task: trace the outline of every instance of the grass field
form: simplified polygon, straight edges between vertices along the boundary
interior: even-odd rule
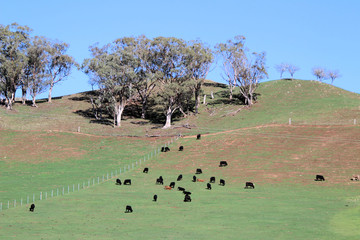
[[[132,124],[140,119],[126,119],[122,129],[89,123],[87,119],[72,114],[73,109],[86,108],[86,103],[76,101],[77,106],[70,105],[66,111],[66,98],[62,99],[64,106],[48,111],[61,112],[64,118],[68,115],[84,122],[84,133],[98,134],[92,135],[66,132],[72,123],[58,123],[46,120],[48,106],[41,103],[37,113],[29,112],[37,110],[21,107],[15,112],[1,115],[0,164],[1,169],[0,198],[4,201],[15,199],[37,191],[46,191],[69,184],[82,182],[137,160],[167,141],[170,138],[118,137],[113,135],[139,135],[146,134],[173,135],[181,131],[186,135],[170,146],[171,151],[160,155],[134,170],[120,175],[121,180],[132,178],[132,186],[115,185],[115,178],[82,190],[36,202],[35,213],[28,212],[29,204],[0,211],[0,239],[325,239],[360,239],[360,205],[359,182],[349,181],[353,174],[360,174],[360,126],[352,124],[351,119],[359,119],[359,95],[316,82],[300,81],[277,81],[261,84],[258,104],[249,110],[233,102],[225,105],[224,89],[207,86],[204,93],[215,92],[215,99],[209,100],[208,106],[201,106],[201,114],[177,121],[175,125],[188,124],[195,126],[190,129],[179,128],[168,131],[153,128],[157,124]],[[165,190],[154,182],[160,175],[164,177],[164,184],[168,185],[172,181],[192,192],[192,203],[183,203],[184,195],[176,190]],[[45,120],[40,127],[30,122],[21,127],[20,122],[29,116]],[[197,167],[204,171],[199,177],[206,182],[191,182]],[[205,188],[211,176],[217,177],[211,191]],[[326,182],[314,182],[315,174],[323,174]],[[243,189],[246,181],[253,181],[256,189]],[[218,167],[220,160],[226,160],[230,165],[222,169]],[[124,213],[126,205],[132,205],[134,213]],[[196,140],[194,133],[203,132],[201,140]],[[285,125],[289,117],[293,117],[294,125]],[[218,184],[220,178],[227,180],[225,187]],[[142,173],[142,167],[149,167],[149,174]],[[183,174],[183,181],[175,181],[179,174]],[[158,194],[158,202],[151,201],[154,194]],[[184,146],[184,152],[176,151],[180,145]]]

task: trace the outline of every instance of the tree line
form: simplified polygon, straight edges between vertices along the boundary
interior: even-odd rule
[[[15,99],[15,93],[17,89],[21,88],[22,92],[22,103],[25,104],[27,92],[32,96],[32,106],[36,107],[36,96],[48,89],[49,93],[47,102],[51,102],[51,95],[54,85],[65,79],[70,73],[73,66],[78,66],[72,57],[66,54],[69,45],[59,41],[54,41],[42,36],[38,36],[30,37],[32,30],[28,27],[19,25],[14,23],[6,26],[0,25],[0,95],[5,96],[5,104],[7,109],[12,109]]]
[[[326,70],[325,68],[321,67],[315,67],[312,69],[312,73],[316,78],[317,80],[322,82],[323,81],[327,79],[331,79],[331,85],[337,77],[338,78],[341,76],[338,70]],[[301,69],[300,68],[292,64],[286,63],[280,63],[282,64],[275,65],[275,69],[280,73],[280,78],[282,78],[283,74],[287,72],[288,72],[293,80],[294,73]]]
[[[95,118],[101,118],[100,112],[105,111],[114,118],[114,126],[121,126],[121,120],[124,109],[132,102],[136,100],[141,102],[141,117],[146,118],[150,98],[161,108],[166,120],[163,128],[169,128],[171,124],[171,119],[174,112],[179,111],[183,113],[191,108],[197,115],[203,85],[216,56],[222,59],[224,71],[223,77],[229,84],[229,95],[232,100],[234,87],[238,87],[245,103],[250,106],[254,104],[255,98],[254,93],[261,79],[267,77],[265,62],[265,52],[257,53],[249,51],[245,46],[245,37],[237,36],[232,40],[218,44],[212,49],[200,40],[186,41],[182,39],[173,37],[157,37],[150,39],[144,36],[119,38],[103,46],[96,44],[89,48],[91,57],[84,60],[81,65],[76,63],[72,57],[66,54],[69,45],[65,43],[38,36],[31,37],[32,29],[15,23],[7,26],[0,25],[0,94],[5,97],[5,107],[11,109],[15,99],[15,93],[18,88],[22,90],[24,105],[28,92],[32,97],[32,106],[36,106],[36,96],[48,89],[49,93],[48,101],[51,102],[51,92],[55,84],[65,79],[70,73],[72,68],[76,66],[88,75],[90,84],[98,87],[97,96],[91,99]]]

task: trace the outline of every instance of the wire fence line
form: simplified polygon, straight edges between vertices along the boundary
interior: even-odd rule
[[[35,201],[48,200],[46,199],[61,196],[85,189],[89,188],[96,185],[109,181],[138,167],[155,157],[161,152],[161,148],[169,146],[177,140],[178,140],[181,135],[173,137],[167,142],[149,153],[142,158],[134,162],[130,163],[111,171],[109,171],[101,176],[89,179],[80,183],[65,186],[54,189],[50,191],[34,193],[23,198],[18,199],[10,200],[6,202],[0,202],[0,212],[7,209],[16,207],[26,205],[30,203],[35,203]]]

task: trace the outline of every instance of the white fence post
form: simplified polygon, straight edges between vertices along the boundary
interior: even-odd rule
[[[27,204],[29,204],[29,196],[27,196]]]
[[[356,121],[357,122],[355,118],[354,120],[354,125],[356,125]]]
[[[9,210],[10,205],[9,200],[8,203],[7,207]]]
[[[47,201],[47,191],[45,194],[45,198]]]
[[[73,184],[73,193],[75,189],[75,184]]]
[[[16,200],[14,200],[14,207],[16,207]]]
[[[35,194],[33,194],[33,202],[35,202]]]
[[[38,199],[42,200],[42,192],[40,192],[40,198]]]
[[[291,122],[291,118],[289,118],[289,125],[293,124]]]
[[[62,195],[64,195],[64,188],[63,186]]]
[[[0,211],[2,211],[2,201],[0,204]]]

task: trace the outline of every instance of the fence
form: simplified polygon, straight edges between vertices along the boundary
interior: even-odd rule
[[[11,200],[4,203],[0,201],[0,211],[13,207],[14,208],[18,206],[22,206],[31,203],[35,203],[35,201],[47,200],[49,198],[60,196],[84,189],[90,188],[90,187],[110,180],[120,175],[130,171],[146,162],[155,157],[160,153],[162,147],[170,146],[174,141],[178,140],[179,136],[175,136],[177,137],[172,137],[169,141],[160,147],[149,153],[139,160],[114,170],[106,173],[101,176],[96,177],[80,183],[69,185],[54,189],[48,192],[40,192],[36,194],[29,195],[25,198],[20,198],[20,203],[16,201],[19,199]]]

